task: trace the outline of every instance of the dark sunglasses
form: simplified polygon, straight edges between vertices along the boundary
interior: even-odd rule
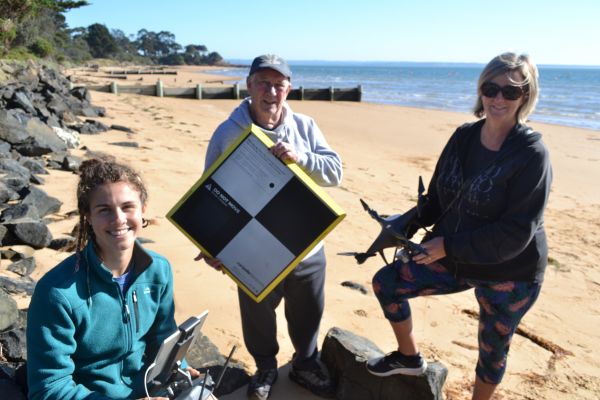
[[[507,85],[502,87],[492,82],[486,82],[481,85],[480,90],[483,96],[490,98],[495,98],[500,91],[504,99],[509,100],[516,100],[522,97],[525,92],[523,88],[518,86]]]

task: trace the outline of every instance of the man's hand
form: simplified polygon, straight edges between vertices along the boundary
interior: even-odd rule
[[[222,263],[216,258],[212,258],[207,256],[201,252],[194,258],[194,261],[199,261],[203,259],[204,259],[207,264],[214,269],[218,271],[224,272],[222,269]]]
[[[293,148],[289,143],[279,141],[273,145],[270,149],[271,153],[280,159],[285,162],[289,161],[293,162],[297,162],[299,157]]]

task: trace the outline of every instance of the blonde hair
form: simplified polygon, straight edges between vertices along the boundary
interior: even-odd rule
[[[512,84],[522,87],[524,91],[525,100],[517,112],[517,119],[519,123],[525,123],[528,117],[534,110],[538,100],[539,92],[538,76],[539,76],[537,67],[527,54],[518,55],[512,52],[506,52],[492,59],[486,66],[481,73],[478,81],[477,92],[478,94],[476,103],[473,109],[474,115],[481,119],[485,114],[482,101],[481,86],[485,83],[500,75],[504,74],[508,76]],[[514,81],[510,73],[514,71],[518,72],[523,78],[521,81]]]

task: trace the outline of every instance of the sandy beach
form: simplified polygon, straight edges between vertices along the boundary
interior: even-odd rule
[[[600,132],[532,122],[532,127],[540,131],[550,151],[555,180],[545,218],[551,258],[540,297],[521,325],[526,335],[515,335],[509,356],[507,373],[495,399],[600,399],[600,309],[597,304],[600,294],[600,191],[596,185],[600,182]],[[380,228],[362,209],[358,199],[363,198],[377,211],[388,214],[403,212],[415,204],[418,175],[428,182],[440,151],[456,127],[474,119],[473,115],[366,103],[290,101],[291,109],[314,117],[330,144],[341,155],[344,165],[344,180],[341,187],[326,190],[348,214],[345,219],[327,238],[325,247],[328,260],[325,313],[322,322],[320,343],[330,327],[339,327],[369,338],[386,352],[394,348],[395,340],[373,294],[366,295],[339,285],[349,279],[370,288],[371,277],[383,263],[375,257],[359,267],[351,257],[339,256],[339,252],[365,250]],[[146,245],[170,259],[175,275],[176,316],[179,322],[208,308],[210,314],[203,331],[226,355],[234,344],[239,346],[234,358],[245,363],[253,373],[254,365],[243,344],[235,284],[226,276],[192,259],[199,251],[164,216],[201,174],[207,145],[213,131],[240,102],[233,100],[190,100],[92,92],[92,103],[106,108],[108,116],[98,119],[107,125],[118,124],[133,128],[134,134],[112,130],[99,135],[81,135],[82,144],[90,151],[109,153],[130,164],[141,172],[149,188],[150,197],[146,216],[151,221],[142,236],[155,242]],[[415,333],[426,359],[440,361],[450,370],[444,390],[448,400],[469,399],[477,355],[477,320],[470,315],[478,309],[473,293],[468,292],[449,296],[422,298],[411,302],[415,324]],[[60,213],[49,227],[55,237],[70,232],[78,220],[65,215],[76,208],[75,196],[76,174],[51,170],[43,189],[64,202]],[[286,331],[283,310],[279,307],[280,378],[274,389],[272,399],[311,399],[316,398],[287,379],[287,369],[293,350]],[[178,75],[159,77],[168,86],[188,87],[198,83],[214,83],[227,78],[199,73],[197,69],[187,68],[179,71]],[[38,267],[32,276],[36,280],[68,254],[43,250],[36,253]],[[118,84],[154,83],[159,76],[131,77]],[[98,82],[99,78],[86,77],[77,72],[75,82]],[[244,399],[246,389],[242,389],[222,399]],[[110,144],[125,141],[137,142],[138,148]],[[19,306],[27,307],[28,299],[22,298]],[[71,151],[83,157],[85,149]]]

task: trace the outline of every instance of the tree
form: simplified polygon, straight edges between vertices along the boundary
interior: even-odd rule
[[[175,40],[175,35],[167,31],[162,31],[158,33],[143,29],[137,32],[137,49],[142,55],[151,59],[152,61],[157,62],[163,57],[168,55],[177,53],[182,47]]]
[[[105,25],[96,23],[88,26],[85,39],[88,44],[92,56],[96,58],[109,58],[118,52],[118,47],[115,40]]]
[[[192,65],[198,65],[202,63],[204,55],[203,55],[207,50],[206,46],[202,45],[194,45],[190,44],[185,47],[185,51],[183,55],[184,60],[185,64]]]
[[[56,13],[61,13],[73,8],[77,8],[88,4],[87,0],[79,0],[75,1],[67,0],[0,0],[0,54],[10,49],[13,41],[17,38],[20,27],[23,22],[39,15],[44,11],[50,10]]]
[[[206,59],[206,63],[210,65],[216,65],[222,63],[223,59],[218,52],[212,52],[210,53],[209,53]]]
[[[124,60],[131,61],[139,57],[135,41],[130,39],[122,30],[116,29],[112,29],[111,34],[115,42],[117,49],[116,57],[120,60]]]

